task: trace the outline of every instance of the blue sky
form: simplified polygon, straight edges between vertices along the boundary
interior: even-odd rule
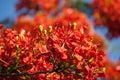
[[[105,36],[107,32],[107,29],[105,28],[98,28],[96,29],[95,29],[97,33],[105,38],[105,40],[104,40],[107,46],[107,52],[110,54],[106,55],[113,61],[118,61],[116,60],[120,59],[120,37],[116,38],[115,38],[111,40],[106,39]]]
[[[6,18],[15,19],[17,15],[15,9],[15,5],[17,1],[18,0],[0,0],[0,21],[4,20]]]

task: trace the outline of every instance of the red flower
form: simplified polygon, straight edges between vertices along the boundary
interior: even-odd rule
[[[34,74],[33,76],[31,75],[31,78],[46,79],[85,79],[87,80],[92,79],[90,80],[97,79],[102,74],[104,74],[103,69],[104,68],[102,60],[103,60],[104,54],[103,50],[96,45],[99,43],[93,43],[92,35],[87,34],[90,32],[86,32],[86,27],[84,26],[77,26],[77,25],[73,23],[73,25],[69,24],[67,26],[63,26],[65,25],[60,23],[58,24],[53,23],[56,25],[52,27],[52,26],[45,28],[41,25],[33,30],[31,33],[24,30],[23,30],[19,33],[14,30],[8,29],[4,30],[4,32],[0,34],[1,36],[0,38],[2,43],[0,43],[4,47],[0,48],[1,53],[0,54],[0,64],[1,66],[4,70],[1,71],[1,75],[2,74],[9,72],[10,74],[14,73],[16,74],[20,73],[25,72],[30,75],[30,74]],[[40,72],[37,71],[41,71],[46,74],[36,74]],[[10,71],[8,70],[10,67]],[[82,28],[82,33],[81,31]]]
[[[120,6],[120,1],[118,0],[93,0],[92,5],[94,11],[93,15],[94,13],[95,21],[96,25],[105,25],[103,26],[108,28],[108,32],[109,32],[107,37],[111,38],[114,37],[118,37],[120,34],[120,27],[117,25],[120,25],[120,19],[118,18],[120,15],[120,10],[119,12]]]

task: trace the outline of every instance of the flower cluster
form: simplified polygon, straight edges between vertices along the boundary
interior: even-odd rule
[[[107,79],[110,80],[119,80],[120,78],[120,60],[118,60],[118,61],[114,63],[112,62],[108,59],[105,61],[105,65],[107,69],[106,68],[106,73],[105,74]]]
[[[25,29],[25,30],[29,31],[33,30],[34,27],[40,25],[38,24],[42,24],[45,28],[46,27],[50,25],[53,25],[59,23],[62,25],[66,25],[74,23],[75,20],[77,22],[79,26],[82,25],[83,25],[87,26],[88,32],[93,29],[92,28],[92,27],[88,19],[87,15],[86,15],[83,13],[73,9],[69,8],[64,8],[62,11],[57,14],[55,15],[57,16],[51,17],[50,18],[49,14],[43,13],[37,13],[32,17],[29,15],[22,15],[18,17],[14,25],[14,29],[18,31],[21,31],[21,29]]]
[[[24,8],[25,8],[29,11],[34,10],[35,12],[40,10],[50,13],[48,12],[53,12],[57,10],[59,4],[60,6],[62,1],[63,2],[65,0],[50,0],[48,3],[48,0],[19,0],[19,1],[16,6],[17,11],[19,11],[23,9]]]
[[[42,1],[36,0],[19,0],[19,1],[16,7],[18,10],[18,11],[24,8],[27,8],[28,9],[28,13],[26,14],[22,14],[19,16],[18,17],[14,25],[14,29],[18,31],[21,31],[21,29],[25,29],[25,30],[29,31],[33,30],[34,27],[40,25],[38,24],[42,24],[45,28],[46,27],[50,25],[53,25],[57,23],[61,23],[61,25],[66,25],[74,23],[72,22],[77,22],[78,24],[78,26],[83,25],[88,26],[88,30],[92,30],[92,27],[89,21],[88,20],[87,14],[86,16],[85,14],[81,12],[76,10],[77,9],[73,9],[68,5],[66,5],[70,3],[68,2],[72,0],[51,0],[48,7],[52,6],[54,5],[52,4],[57,5],[51,9],[54,9],[54,11],[48,11],[50,10],[42,7],[47,6],[46,4],[48,4],[47,0],[40,0]],[[42,8],[44,9],[39,9],[37,10],[35,8],[35,6],[39,6],[37,7]],[[31,14],[29,12],[33,11],[34,13],[33,15],[29,15]],[[31,5],[32,7],[32,8],[30,7]],[[37,11],[34,12],[34,11],[35,10]]]
[[[93,0],[92,5],[94,13],[95,21],[96,25],[103,25],[108,28],[109,31],[108,36],[108,37],[112,38],[110,37],[118,37],[120,34],[120,26],[119,28],[120,23],[120,19],[117,17],[120,17],[120,13],[119,8],[120,10],[120,6],[119,3],[120,5],[120,0]]]
[[[92,28],[92,27],[88,19],[87,15],[80,11],[75,10],[77,9],[68,8],[70,7],[67,7],[63,8],[60,14],[56,15],[55,22],[60,22],[65,25],[72,23],[75,21],[79,24],[76,25],[80,25],[78,26],[83,25],[89,26],[88,27],[88,29]]]
[[[65,5],[66,3],[70,1],[71,0],[51,0],[48,4],[48,0],[19,0],[19,2],[16,7],[18,11],[22,9],[26,8],[27,12],[28,13],[19,15],[13,27],[13,31],[12,29],[2,29],[3,25],[0,25],[0,79],[5,79],[12,80],[10,79],[27,80],[71,80],[73,79],[78,80],[76,79],[85,80],[97,80],[97,78],[105,77],[104,73],[106,68],[105,69],[103,62],[105,54],[104,50],[103,41],[93,30],[93,29],[86,15],[83,13],[74,9],[70,8],[69,5]],[[32,15],[30,14],[33,13]]]
[[[19,16],[13,26],[14,29],[18,31],[21,31],[23,29],[28,31],[32,31],[35,27],[36,26],[40,25],[38,24],[44,25],[44,27],[46,27],[53,24],[54,19],[48,16],[48,14],[42,13],[37,13],[33,16],[35,17],[31,17],[30,15],[23,15]]]
[[[73,79],[78,80],[76,79],[87,80],[97,80],[98,77],[104,77],[105,68],[102,61],[105,54],[103,50],[103,49],[98,48],[103,45],[99,45],[96,41],[96,43],[94,43],[92,35],[88,32],[87,27],[88,26],[77,25],[76,21],[74,23],[66,25],[59,23],[54,23],[54,25],[53,26],[49,26],[45,28],[41,25],[35,27],[31,32],[23,30],[20,31],[20,33],[15,30],[9,29],[0,29],[0,75],[0,79],[25,79],[54,80],[69,80]]]

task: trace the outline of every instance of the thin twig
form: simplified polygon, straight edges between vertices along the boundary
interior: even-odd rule
[[[49,71],[40,71],[32,73],[25,72],[19,73],[0,73],[0,76],[4,77],[7,76],[18,76],[29,75],[42,74],[51,73],[55,71],[53,70]]]

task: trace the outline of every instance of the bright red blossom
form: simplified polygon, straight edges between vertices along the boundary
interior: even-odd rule
[[[17,11],[22,10],[20,9],[27,8],[29,12],[30,11],[33,10],[37,11],[42,10],[47,12],[51,12],[55,10],[59,4],[61,2],[58,0],[53,0],[49,1],[49,2],[48,4],[48,0],[19,0],[18,4],[16,5],[17,9]]]
[[[120,0],[93,0],[92,5],[94,11],[93,15],[94,13],[95,21],[96,25],[103,25],[107,27],[109,32],[108,35],[109,38],[116,37],[118,37],[120,34],[120,29],[119,24],[120,26],[120,18],[117,17],[120,17],[120,9],[119,11],[120,7],[119,3],[120,5]]]
[[[18,74],[23,72],[27,72],[28,74],[32,74],[38,71],[42,71],[47,73],[41,74],[34,74],[33,76],[25,77],[25,79],[49,79],[53,80],[54,79],[59,80],[59,79],[63,80],[74,79],[78,79],[95,80],[102,75],[104,75],[104,71],[103,70],[104,68],[102,62],[104,55],[104,53],[102,49],[101,49],[97,47],[101,45],[96,45],[99,43],[93,43],[93,40],[92,35],[89,34],[89,32],[86,32],[86,27],[84,26],[77,26],[77,24],[63,25],[60,22],[58,26],[58,22],[57,24],[53,24],[56,26],[52,27],[53,26],[44,29],[44,28],[41,24],[40,26],[35,28],[31,33],[24,30],[23,30],[19,33],[14,30],[8,29],[4,30],[4,32],[0,34],[1,36],[1,44],[0,53],[0,64],[2,69],[0,73],[4,74],[7,72],[11,74],[13,73]],[[23,78],[18,76],[16,78],[20,79],[24,79]],[[82,31],[81,33],[81,29],[82,27]],[[11,77],[7,78],[10,79]],[[10,68],[9,70],[7,69]]]
[[[84,80],[96,80],[100,77],[104,77],[105,68],[103,64],[103,60],[105,55],[103,44],[105,44],[97,39],[99,39],[92,29],[92,27],[86,15],[76,10],[69,8],[64,5],[67,1],[68,0],[51,0],[48,4],[47,0],[19,0],[20,3],[17,4],[17,9],[18,11],[24,8],[28,9],[27,10],[27,15],[23,14],[19,16],[15,23],[13,28],[16,30],[8,29],[3,29],[1,25],[0,26],[0,75],[0,79],[15,79],[24,80],[22,79],[31,80],[64,80],[70,80],[75,79],[75,80],[79,79]],[[33,15],[28,15],[33,12]],[[95,38],[93,37],[96,36]]]
[[[108,59],[106,61],[105,59],[106,72],[105,74],[107,79],[110,80],[119,80],[120,78],[120,61],[119,60],[114,63],[112,62]]]

